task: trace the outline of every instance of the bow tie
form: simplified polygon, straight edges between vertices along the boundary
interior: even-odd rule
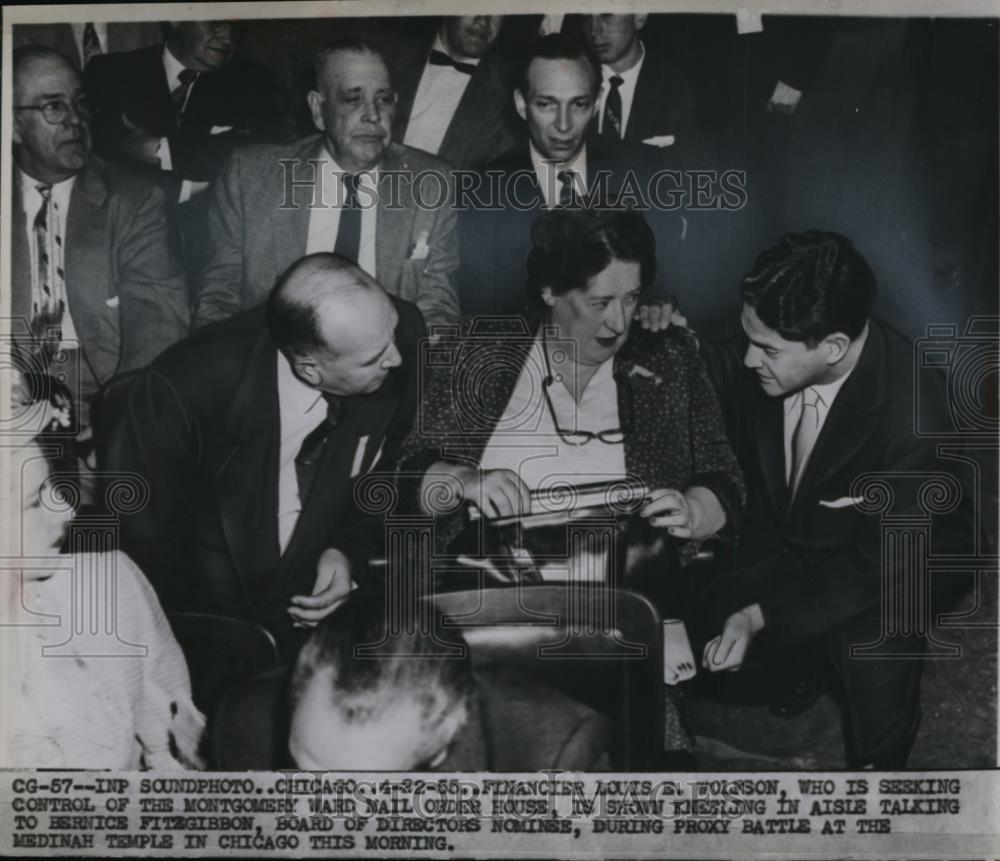
[[[471,75],[477,68],[476,64],[461,62],[456,60],[444,52],[437,50],[432,50],[429,59],[431,65],[444,66],[449,66],[456,70],[465,74]]]

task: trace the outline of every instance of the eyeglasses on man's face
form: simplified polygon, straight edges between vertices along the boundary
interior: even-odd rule
[[[81,94],[70,102],[60,99],[49,100],[39,105],[14,106],[13,111],[39,111],[46,122],[51,125],[62,125],[70,115],[71,111],[79,118],[83,120],[89,120],[91,113],[86,96]]]

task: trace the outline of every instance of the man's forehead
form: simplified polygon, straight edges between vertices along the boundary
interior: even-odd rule
[[[367,87],[377,88],[390,86],[389,74],[385,64],[378,55],[365,52],[341,51],[332,55],[328,60],[324,69],[325,79],[333,86],[343,90]]]
[[[82,84],[78,74],[67,62],[56,57],[39,57],[25,61],[14,76],[14,90],[16,94],[47,95],[59,96],[72,94],[82,89]]]
[[[563,59],[535,58],[528,68],[527,81],[530,92],[534,95],[556,95],[564,97],[590,96],[591,75],[585,60],[579,59]]]

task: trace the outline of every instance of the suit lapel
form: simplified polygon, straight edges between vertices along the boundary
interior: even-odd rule
[[[271,231],[274,243],[273,256],[276,277],[290,264],[305,255],[308,244],[312,190],[304,188],[295,188],[291,191],[293,206],[281,205],[285,194],[283,167],[279,164],[275,164],[276,176],[272,187],[274,191],[273,216]],[[295,177],[314,175],[306,172],[314,167],[307,162],[324,158],[322,137],[310,139],[288,156]],[[331,252],[336,237],[330,237]]]
[[[835,398],[804,469],[793,505],[810,496],[811,492],[851,461],[857,451],[871,434],[877,423],[876,413],[884,398],[886,381],[883,366],[884,346],[881,333],[873,324],[869,324],[868,338],[856,367]]]
[[[784,511],[788,504],[789,493],[785,476],[784,437],[784,399],[765,396],[758,393],[756,415],[756,443],[760,467],[766,487],[776,511]]]
[[[252,348],[245,374],[227,415],[224,432],[229,447],[220,454],[220,464],[215,477],[220,519],[236,572],[248,594],[257,584],[252,581],[252,571],[274,572],[278,562],[278,541],[276,515],[280,421],[277,391],[277,369],[276,350],[268,334],[263,331]]]
[[[466,147],[489,123],[502,99],[501,90],[497,83],[498,71],[490,56],[483,58],[472,75],[457,106],[453,118],[446,131],[439,149],[440,154],[457,147]]]
[[[636,81],[630,113],[624,136],[626,140],[642,140],[656,134],[656,116],[661,107],[663,98],[658,66],[655,55],[647,46],[642,67]]]
[[[397,292],[403,262],[409,257],[408,243],[416,210],[412,197],[411,177],[407,172],[410,167],[395,145],[390,145],[380,169],[376,233],[376,278],[391,294]],[[403,171],[402,181],[397,182],[398,199],[394,200],[389,185],[392,181],[387,172]]]
[[[27,224],[22,203],[21,174],[20,170],[14,170],[14,180],[11,186],[12,193],[11,208],[11,315],[14,320],[23,319],[26,326],[30,324],[31,306],[31,272],[30,251],[27,233]]]

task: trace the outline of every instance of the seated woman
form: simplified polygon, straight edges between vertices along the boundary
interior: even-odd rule
[[[481,318],[466,323],[458,339],[443,339],[425,354],[425,392],[415,428],[402,453],[399,471],[403,501],[430,515],[456,514],[470,502],[488,518],[505,518],[529,510],[531,492],[604,482],[640,482],[648,491],[638,513],[647,552],[655,557],[665,544],[664,534],[682,542],[681,559],[692,557],[697,542],[719,534],[739,515],[744,491],[741,474],[725,435],[717,400],[697,353],[697,342],[688,331],[674,328],[658,335],[631,327],[642,291],[651,283],[656,267],[654,237],[640,212],[616,209],[555,209],[541,216],[532,228],[533,247],[527,260],[528,292],[537,300],[538,312],[530,318]],[[623,581],[606,551],[577,549],[565,563],[540,566],[542,579],[599,579],[626,585],[635,555],[630,552]],[[450,542],[464,526],[461,516],[441,520],[438,537]]]
[[[50,480],[46,456],[35,440],[7,452],[4,483],[5,511],[22,510],[20,529],[12,529],[10,553],[21,558],[21,571],[7,570],[2,583],[2,623],[0,627],[5,729],[0,767],[121,769],[201,767],[199,749],[205,721],[191,700],[190,683],[185,660],[149,583],[128,557],[116,551],[63,555],[58,551],[74,510]],[[32,404],[24,384],[15,384],[15,408],[33,420],[39,431],[66,420],[58,405]]]

